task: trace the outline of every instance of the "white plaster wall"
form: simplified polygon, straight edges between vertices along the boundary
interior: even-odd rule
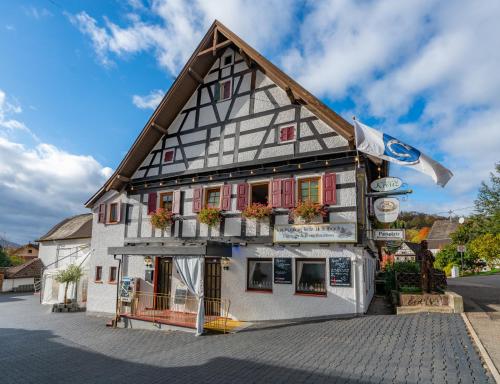
[[[235,319],[247,321],[270,320],[363,313],[367,308],[367,297],[364,293],[363,270],[363,259],[367,257],[359,247],[334,245],[328,247],[319,247],[315,245],[302,245],[296,248],[290,247],[277,247],[250,245],[246,247],[233,248],[233,255],[229,270],[223,270],[222,279],[222,297],[230,300],[230,315]],[[327,282],[327,296],[323,297],[299,295],[295,295],[295,262],[292,263],[293,284],[273,284],[273,293],[266,293],[246,291],[247,258],[272,258],[274,257],[309,258],[326,258],[325,278]],[[352,269],[352,287],[330,287],[328,277],[328,258],[335,256],[349,257],[354,263]]]
[[[46,241],[39,243],[39,257],[44,265],[48,269],[55,269],[56,267],[55,260],[56,262],[58,251],[57,253],[58,248],[63,248],[70,249],[72,250],[64,250],[64,252],[60,252],[59,259],[60,260],[57,264],[57,268],[63,268],[73,262],[79,263],[77,262],[90,250],[91,242],[90,238],[88,239],[62,240]],[[74,254],[63,259],[64,255],[68,255],[68,252]],[[80,249],[77,253],[73,253],[79,249]]]
[[[9,292],[13,290],[15,288],[21,285],[34,284],[34,278],[32,277],[30,278],[24,278],[8,279],[4,279],[3,281],[2,288],[2,292]]]

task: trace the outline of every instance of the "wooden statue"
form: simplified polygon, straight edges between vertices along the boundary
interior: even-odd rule
[[[424,239],[420,244],[420,249],[418,257],[421,263],[421,277],[422,291],[427,293],[431,293],[433,284],[433,267],[435,259],[432,253],[428,248],[428,243]]]

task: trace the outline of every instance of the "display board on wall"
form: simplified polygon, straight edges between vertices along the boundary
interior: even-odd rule
[[[329,259],[329,269],[330,285],[335,287],[347,287],[351,286],[351,273],[352,267],[351,259],[347,257],[333,257]]]
[[[274,284],[292,284],[292,258],[274,258]]]
[[[356,227],[356,223],[352,222],[348,222],[344,223],[333,223],[311,224],[277,225],[274,226],[273,239],[274,243],[353,243],[357,241]]]

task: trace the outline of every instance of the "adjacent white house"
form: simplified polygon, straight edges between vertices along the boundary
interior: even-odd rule
[[[65,219],[56,225],[46,234],[39,239],[39,259],[43,262],[44,268],[41,283],[41,300],[42,304],[51,304],[62,302],[64,298],[64,285],[58,283],[55,279],[56,275],[62,270],[73,264],[82,266],[85,272],[84,276],[80,281],[77,288],[72,284],[70,284],[68,291],[68,298],[76,298],[81,305],[85,305],[87,300],[88,272],[88,268],[91,252],[92,214],[82,214]]]
[[[86,204],[93,212],[89,287],[87,309],[88,313],[115,314],[118,296],[121,319],[192,327],[208,327],[220,317],[249,321],[270,320],[365,313],[374,293],[376,249],[367,235],[372,227],[365,192],[371,180],[387,174],[386,164],[356,153],[352,125],[326,106],[220,23],[215,21],[111,178]],[[325,216],[317,215],[310,224],[290,215],[302,201],[323,206]],[[175,215],[172,224],[162,230],[151,226],[151,217],[160,207]],[[256,202],[271,207],[273,212],[261,219],[247,218],[242,214]],[[200,216],[208,208],[219,210],[222,219],[215,225],[209,226],[200,222]]]

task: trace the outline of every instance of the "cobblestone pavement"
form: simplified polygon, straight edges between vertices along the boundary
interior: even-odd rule
[[[448,279],[449,289],[463,296],[466,314],[473,327],[497,369],[500,370],[500,274],[495,275],[483,276],[472,276],[452,279]]]
[[[458,315],[426,314],[399,316],[390,315],[366,316],[349,319],[326,320],[297,324],[272,324],[231,335],[212,335],[197,337],[187,333],[105,328],[105,319],[87,316],[83,313],[51,314],[48,308],[37,304],[37,296],[19,295],[0,295],[0,383],[140,383],[391,383],[491,383]]]

